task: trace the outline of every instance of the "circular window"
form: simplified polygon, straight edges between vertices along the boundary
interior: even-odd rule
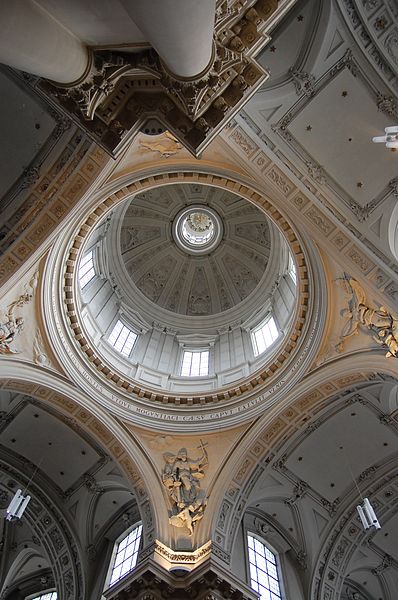
[[[221,218],[214,210],[204,206],[197,205],[186,208],[177,215],[173,225],[173,237],[178,246],[186,252],[193,254],[203,254],[208,253],[216,248],[221,240],[223,229]]]

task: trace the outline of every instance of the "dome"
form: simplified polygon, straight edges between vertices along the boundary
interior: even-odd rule
[[[240,380],[255,372],[278,351],[283,341],[296,306],[296,283],[295,268],[287,242],[275,223],[256,206],[233,192],[212,186],[195,184],[166,185],[140,193],[117,206],[91,233],[79,264],[80,307],[86,334],[107,363],[134,381],[139,381],[156,388],[182,392],[219,389]]]
[[[271,250],[271,228],[268,219],[258,208],[232,193],[210,187],[194,185],[181,186],[164,186],[136,196],[114,219],[120,241],[119,249],[127,275],[128,284],[135,286],[148,300],[169,311],[183,315],[211,315],[225,311],[241,303],[257,288],[266,270]],[[124,287],[125,276],[119,283]]]

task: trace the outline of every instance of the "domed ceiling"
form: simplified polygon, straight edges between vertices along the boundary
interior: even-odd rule
[[[196,316],[216,314],[230,309],[249,297],[259,284],[266,270],[271,250],[271,225],[265,215],[253,205],[234,194],[212,187],[195,185],[161,187],[136,196],[129,204],[120,220],[119,238],[120,250],[126,270],[133,284],[152,302],[174,313]]]

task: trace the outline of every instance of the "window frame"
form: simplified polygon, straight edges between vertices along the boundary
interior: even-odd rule
[[[297,268],[292,255],[289,251],[289,254],[287,272],[290,277],[295,285],[297,286]]]
[[[87,287],[87,286],[93,282],[97,274],[95,250],[95,247],[93,247],[85,253],[81,259],[78,266],[78,279],[81,292],[83,292]],[[91,254],[91,265],[89,269],[85,272],[83,276],[81,276],[80,271],[82,266],[83,261]],[[92,269],[93,274],[82,286],[81,281]]]
[[[279,330],[277,322],[271,311],[261,322],[250,331],[250,335],[254,357],[256,359],[263,354],[273,346],[281,336],[281,331]],[[258,350],[258,343],[256,338],[256,334],[261,331],[267,326],[270,321],[272,321],[277,333],[276,337],[272,340],[270,344],[265,346],[265,347],[260,353]],[[264,339],[264,333],[263,336]]]
[[[113,350],[127,359],[130,359],[133,352],[135,346],[139,337],[139,333],[132,328],[132,327],[125,323],[123,319],[118,315],[115,321],[113,322],[112,327],[109,328],[105,339],[107,343]],[[128,330],[129,332],[122,346],[122,348],[120,351],[110,340],[111,336],[119,323],[120,323],[122,327],[120,331],[115,340],[115,344],[116,344],[124,328]],[[131,334],[135,337],[128,354],[126,354],[123,350]]]
[[[118,583],[125,577],[135,569],[137,564],[142,541],[143,526],[141,521],[138,521],[128,528],[121,533],[116,539],[113,543],[113,547],[109,561],[109,564],[106,576],[104,585],[103,590],[107,589]],[[134,566],[120,577],[111,583],[112,577],[113,572],[115,567],[115,563],[118,552],[119,545],[123,542],[123,540],[129,536],[132,531],[141,528],[138,536],[139,540],[137,550],[132,553],[136,555]],[[121,564],[123,564],[123,560]]]
[[[286,600],[285,586],[283,580],[283,567],[281,555],[275,547],[262,537],[249,529],[245,530],[245,549],[246,559],[247,579],[249,587],[256,593],[260,594],[252,585],[252,581],[250,565],[251,566],[249,548],[249,536],[263,545],[275,558],[275,564],[279,589],[279,597],[274,593],[275,600]],[[258,600],[261,600],[260,595]]]
[[[179,372],[179,376],[189,379],[200,377],[201,378],[210,376],[210,360],[211,356],[210,351],[210,347],[192,347],[184,346],[182,349],[180,364]],[[207,353],[207,372],[204,374],[192,375],[191,373],[187,374],[183,374],[184,361],[185,355],[190,353],[203,355],[201,354]],[[200,372],[201,361],[200,357],[199,366],[199,370]],[[192,357],[191,359],[190,370],[192,369]]]
[[[42,590],[33,594],[26,596],[24,600],[40,600],[46,596],[48,594],[56,594],[55,599],[54,597],[49,599],[50,600],[57,600],[57,590],[54,588],[50,588],[47,590]]]

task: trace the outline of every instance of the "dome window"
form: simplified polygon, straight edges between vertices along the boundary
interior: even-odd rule
[[[82,288],[86,286],[95,276],[95,272],[93,256],[93,252],[92,250],[86,254],[80,262],[78,274],[80,286]]]
[[[209,373],[209,353],[208,349],[203,351],[184,351],[183,356],[181,372],[181,376],[193,377],[202,376],[207,376]]]
[[[266,349],[270,347],[279,336],[279,334],[274,318],[271,316],[256,329],[252,333],[252,338],[254,353],[256,357],[263,353]]]
[[[267,546],[264,542],[249,534],[248,537],[248,551],[250,575],[250,585],[259,595],[260,600],[281,600],[282,596],[279,576],[278,572],[277,557]]]
[[[131,351],[138,336],[130,329],[119,320],[118,320],[112,330],[110,334],[107,342],[119,352],[128,357],[130,356]]]
[[[291,254],[289,253],[288,273],[295,285],[297,282],[297,277],[296,268]]]

